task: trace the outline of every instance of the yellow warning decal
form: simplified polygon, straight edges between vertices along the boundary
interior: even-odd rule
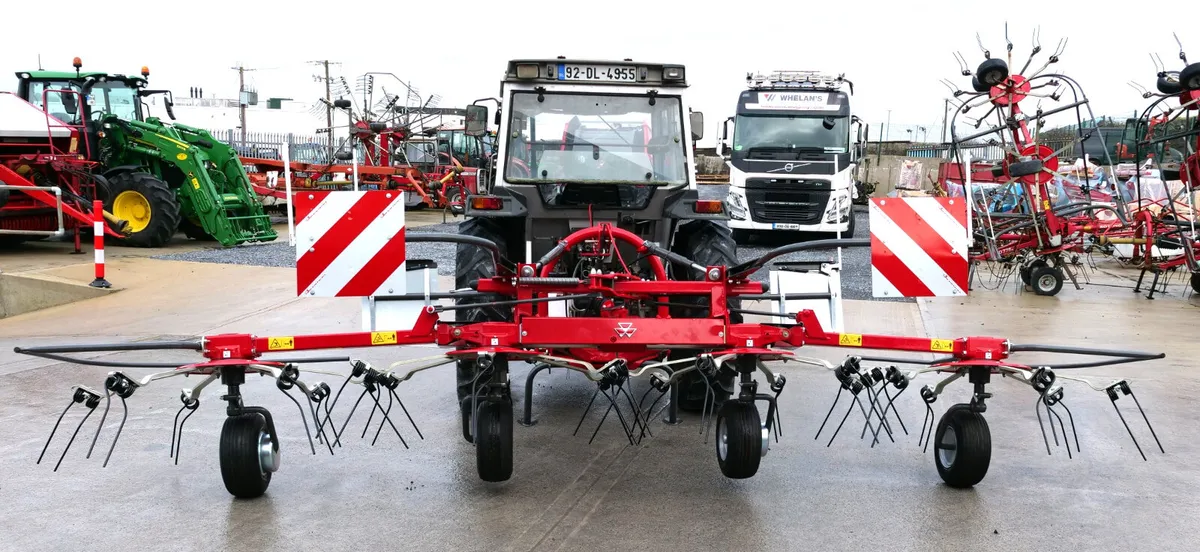
[[[1051,209],[1051,205],[1049,201],[1047,200],[1043,200],[1043,204],[1044,210],[1048,210],[1047,211]]]
[[[197,178],[192,178],[191,182],[195,190],[200,188],[200,184]]]
[[[862,347],[862,334],[841,334],[839,337],[839,346],[845,346]]]
[[[188,158],[187,154],[183,153],[179,153],[175,156],[178,160],[183,161],[187,159]]]
[[[294,349],[294,336],[278,336],[268,338],[268,349],[273,351],[276,350],[290,350]]]
[[[393,331],[394,332],[371,332],[371,345],[384,345],[397,344],[398,340],[397,337],[397,333]]]
[[[931,339],[930,351],[947,352],[953,352],[954,342],[951,340]]]

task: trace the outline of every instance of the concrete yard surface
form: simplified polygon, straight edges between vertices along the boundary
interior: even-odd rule
[[[243,388],[247,404],[266,406],[275,416],[282,438],[282,464],[264,498],[234,500],[222,485],[217,453],[224,408],[221,385],[210,386],[184,427],[178,466],[169,454],[180,388],[198,383],[197,378],[174,378],[139,389],[127,400],[128,417],[107,467],[102,467],[123,414],[117,397],[89,460],[88,453],[103,406],[83,426],[57,472],[54,466],[85,410],[75,406],[65,417],[40,466],[35,461],[77,383],[99,390],[109,369],[15,355],[13,347],[45,344],[176,340],[227,332],[279,335],[357,331],[359,320],[357,299],[296,299],[291,269],[161,260],[139,256],[114,260],[112,268],[124,291],[0,320],[0,423],[7,431],[0,450],[0,550],[600,550],[1194,550],[1193,527],[1200,522],[1200,426],[1195,420],[1200,297],[1175,294],[1151,301],[1115,285],[1128,275],[1097,272],[1093,284],[1049,298],[1008,289],[914,302],[846,301],[847,331],[943,338],[990,334],[1021,342],[1166,352],[1165,360],[1061,373],[1107,382],[1127,376],[1166,451],[1161,453],[1129,397],[1116,401],[1149,461],[1143,461],[1107,397],[1078,382],[1062,381],[1082,451],[1044,443],[1034,408],[1036,393],[1012,379],[994,378],[987,413],[994,450],[986,479],[972,490],[955,490],[941,484],[931,454],[916,446],[925,410],[916,390],[939,379],[924,374],[895,402],[901,417],[875,446],[856,411],[828,447],[834,427],[850,405],[843,396],[818,439],[814,439],[838,389],[830,371],[792,363],[771,365],[789,379],[780,399],[782,431],[753,479],[728,480],[718,470],[712,433],[698,414],[684,414],[680,425],[651,424],[652,436],[631,447],[612,415],[588,444],[602,412],[594,408],[573,435],[595,387],[578,374],[556,369],[538,376],[533,389],[533,427],[515,426],[514,478],[492,485],[477,478],[474,448],[462,439],[451,365],[419,373],[396,389],[421,433],[396,409],[390,416],[405,443],[373,412],[369,397],[358,406],[332,456],[322,442],[311,451],[297,408],[268,378],[251,378]],[[386,370],[393,362],[439,354],[438,348],[382,347],[342,352]],[[143,362],[195,361],[195,352],[88,353],[89,358]],[[350,367],[341,363],[301,365],[302,380],[328,382],[336,391]],[[969,397],[970,386],[959,381],[932,406],[936,416]],[[515,418],[520,418],[527,364],[512,367]],[[361,388],[349,386],[333,414],[339,430]],[[853,351],[805,347],[796,352],[837,362]],[[88,279],[86,265],[49,270],[59,279]],[[633,387],[636,399],[649,387],[640,379]],[[127,369],[140,378],[153,370]]]

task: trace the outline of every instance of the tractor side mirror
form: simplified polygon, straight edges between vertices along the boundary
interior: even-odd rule
[[[704,132],[704,120],[702,112],[693,112],[689,113],[691,132],[693,140],[699,140],[703,138]]]
[[[465,134],[472,136],[481,136],[486,135],[488,115],[488,110],[486,106],[478,105],[470,105],[466,107],[465,120]]]
[[[173,111],[173,96],[169,90],[164,97],[164,103],[166,111],[169,117],[173,121],[177,119]]]
[[[59,95],[61,102],[66,113],[73,116],[78,113],[78,106],[76,102],[76,96],[73,94],[69,94],[60,92]]]
[[[502,121],[502,118],[500,109],[498,109],[494,116],[494,118],[493,122],[495,126],[499,127]]]

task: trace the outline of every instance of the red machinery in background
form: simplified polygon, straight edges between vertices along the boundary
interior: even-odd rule
[[[80,230],[93,228],[92,199],[103,197],[104,179],[92,172],[98,164],[79,152],[79,144],[87,145],[81,138],[83,127],[66,124],[15,95],[7,92],[0,92],[0,244],[18,243],[25,240],[74,234],[78,251]],[[79,93],[68,90],[45,90],[42,95],[64,94],[64,105],[82,106]],[[121,238],[114,228],[121,229],[125,224],[105,211],[104,233]]]

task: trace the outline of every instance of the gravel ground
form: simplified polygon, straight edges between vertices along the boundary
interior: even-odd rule
[[[295,267],[295,250],[285,242],[245,245],[227,249],[211,249],[161,255],[153,258],[171,260],[274,267]],[[914,301],[911,299],[877,299],[872,297],[869,250],[865,248],[843,249],[842,289],[844,298],[853,300]],[[756,236],[752,243],[739,245],[738,256],[740,261],[747,261],[762,255],[772,248],[794,242],[818,237],[800,233],[780,232]],[[407,246],[408,257],[435,260],[440,275],[454,275],[455,247],[451,244],[414,243]],[[785,260],[836,260],[836,251],[815,251],[786,256]],[[869,236],[868,215],[864,207],[856,207],[856,237]],[[437,232],[456,232],[457,222],[417,227],[408,230],[414,233]],[[701,186],[701,197],[716,199],[725,197],[726,186]],[[764,269],[755,274],[752,279],[765,282],[768,274]]]

